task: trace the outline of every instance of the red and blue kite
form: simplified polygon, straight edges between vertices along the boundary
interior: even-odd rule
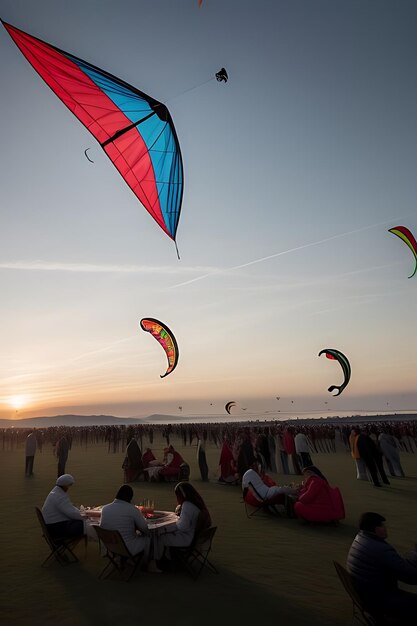
[[[12,39],[29,62],[51,89],[90,132],[94,136],[123,178],[146,209],[167,235],[175,242],[183,195],[183,166],[179,143],[171,116],[166,106],[122,80],[99,68],[26,33],[9,24],[2,22]]]

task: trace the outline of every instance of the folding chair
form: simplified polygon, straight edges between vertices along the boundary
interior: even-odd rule
[[[352,601],[352,606],[353,610],[352,615],[352,624],[354,624],[355,620],[361,624],[368,626],[377,626],[383,623],[387,623],[378,620],[365,609],[363,602],[355,588],[353,578],[350,574],[340,563],[333,561],[337,573],[342,584]]]
[[[213,564],[209,561],[208,556],[211,550],[213,538],[217,530],[217,527],[210,527],[197,533],[192,543],[189,547],[183,548],[175,547],[171,549],[173,555],[177,560],[188,572],[196,581],[204,568],[208,569],[218,575],[218,571]]]
[[[248,518],[252,517],[261,511],[263,511],[266,505],[265,501],[260,495],[251,482],[249,485],[243,489],[243,500],[245,507],[245,511]],[[252,494],[254,497],[252,501],[248,503],[247,498],[248,494]],[[256,499],[259,503],[258,505],[254,504]],[[253,511],[249,512],[251,508]]]
[[[54,556],[60,565],[66,565],[79,561],[73,550],[80,541],[84,539],[86,547],[87,543],[87,536],[82,536],[70,539],[66,538],[52,538],[50,534],[41,511],[38,507],[34,507],[42,530],[42,535],[49,547],[51,552],[43,562],[42,567]]]
[[[128,549],[119,531],[115,530],[107,530],[97,525],[93,525],[100,543],[105,549],[104,558],[108,558],[108,562],[100,574],[98,578],[107,578],[116,571],[117,571],[121,578],[126,581],[130,580],[136,571],[144,555],[143,551],[133,556]]]

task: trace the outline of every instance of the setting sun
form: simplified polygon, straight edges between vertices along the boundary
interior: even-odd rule
[[[26,403],[27,405],[27,399],[25,396],[21,395],[14,395],[9,398],[9,404],[14,408],[17,410],[21,409]]]

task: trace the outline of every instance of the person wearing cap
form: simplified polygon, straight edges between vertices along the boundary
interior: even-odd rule
[[[365,607],[371,614],[389,617],[389,624],[415,624],[415,619],[417,608],[417,594],[407,592],[398,588],[398,582],[410,584],[417,584],[417,551],[413,551],[404,558],[386,541],[388,535],[384,516],[374,512],[367,512],[361,515],[359,523],[359,531],[352,544],[347,559],[347,568],[354,580],[355,586],[363,601]]]
[[[57,480],[55,486],[48,495],[42,507],[42,512],[44,519],[52,538],[74,538],[85,535],[84,522],[80,512],[71,502],[67,492],[70,486],[74,484],[75,480],[71,474],[63,474]]]

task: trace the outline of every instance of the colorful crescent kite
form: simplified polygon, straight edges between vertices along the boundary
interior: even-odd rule
[[[412,277],[416,274],[417,268],[417,242],[413,235],[407,227],[401,226],[396,226],[388,231],[396,235],[401,239],[402,239],[411,250],[414,256],[416,261],[416,265],[414,271],[408,278]]]
[[[230,402],[229,402],[225,405],[225,409],[228,414],[231,414],[231,408],[235,406],[236,404],[236,402],[232,401]]]
[[[168,363],[168,368],[164,374],[159,376],[162,378],[171,373],[175,368],[178,362],[179,352],[177,342],[173,334],[165,324],[153,318],[145,318],[140,321],[140,325],[143,330],[151,333],[154,338],[159,342],[167,355]]]
[[[165,233],[175,242],[183,195],[183,166],[179,143],[171,116],[166,106],[120,79],[97,67],[26,33],[2,21],[12,39],[33,67],[52,90],[96,139],[130,188]]]
[[[330,393],[336,389],[337,389],[337,393],[333,395],[335,396],[340,395],[345,388],[348,384],[350,379],[351,373],[351,368],[349,362],[347,358],[343,353],[338,350],[334,349],[324,349],[320,351],[318,356],[320,356],[324,353],[328,359],[337,360],[341,366],[344,374],[345,379],[342,385],[339,386],[335,385],[330,386],[328,390]]]

